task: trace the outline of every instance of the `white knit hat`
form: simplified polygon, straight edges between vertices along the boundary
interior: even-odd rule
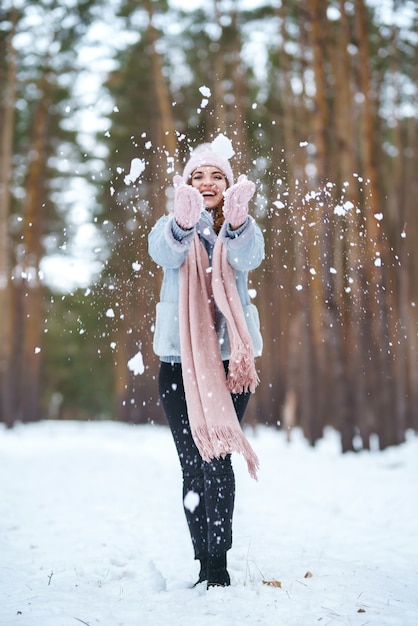
[[[185,166],[183,173],[183,178],[184,182],[188,183],[193,171],[202,166],[211,166],[219,168],[224,174],[230,187],[234,182],[234,178],[231,166],[229,160],[234,154],[230,140],[221,134],[211,143],[204,143],[196,147],[193,151],[188,161]]]

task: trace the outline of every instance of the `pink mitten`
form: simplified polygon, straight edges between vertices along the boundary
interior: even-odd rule
[[[175,219],[178,225],[185,230],[189,230],[195,226],[199,219],[201,211],[204,207],[203,202],[203,198],[197,189],[184,182],[181,176],[175,174],[173,181],[175,189],[174,204],[174,211]]]
[[[225,191],[224,196],[225,200],[223,209],[225,220],[229,222],[232,228],[237,228],[243,224],[244,224],[248,214],[248,203],[254,194],[255,190],[255,184],[251,181],[249,181],[245,175],[241,175],[238,179],[237,183],[232,186]]]

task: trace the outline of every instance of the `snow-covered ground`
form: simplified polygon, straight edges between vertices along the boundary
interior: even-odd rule
[[[258,483],[249,478],[243,458],[234,457],[237,491],[233,547],[228,556],[232,587],[221,589],[190,588],[198,575],[181,506],[180,472],[171,436],[165,427],[127,425],[109,422],[84,423],[44,422],[31,425],[20,425],[9,431],[0,426],[0,626],[76,626],[80,624],[107,626],[229,626],[240,625],[284,626],[373,625],[417,626],[418,618],[418,438],[410,436],[407,444],[381,452],[340,455],[336,433],[330,431],[315,449],[310,448],[296,430],[289,445],[282,434],[262,426],[247,433],[262,462]]]

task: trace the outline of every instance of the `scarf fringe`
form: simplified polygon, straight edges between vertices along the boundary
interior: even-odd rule
[[[260,381],[255,366],[254,359],[252,353],[252,347],[245,346],[242,344],[236,347],[230,357],[227,384],[228,389],[233,393],[237,394],[249,391],[253,394]]]
[[[210,427],[202,426],[193,430],[193,437],[204,462],[209,462],[214,458],[223,458],[228,454],[236,452],[242,455],[246,462],[249,473],[254,480],[258,480],[257,473],[260,465],[259,460],[256,454],[242,431],[233,428],[222,426],[218,426]]]

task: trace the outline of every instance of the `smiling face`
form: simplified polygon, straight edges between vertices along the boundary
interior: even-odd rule
[[[227,181],[225,176],[222,171],[215,167],[211,166],[203,166],[194,170],[191,177],[191,185],[199,190],[203,198],[205,208],[210,211],[220,206],[223,201],[223,194],[227,187]]]

